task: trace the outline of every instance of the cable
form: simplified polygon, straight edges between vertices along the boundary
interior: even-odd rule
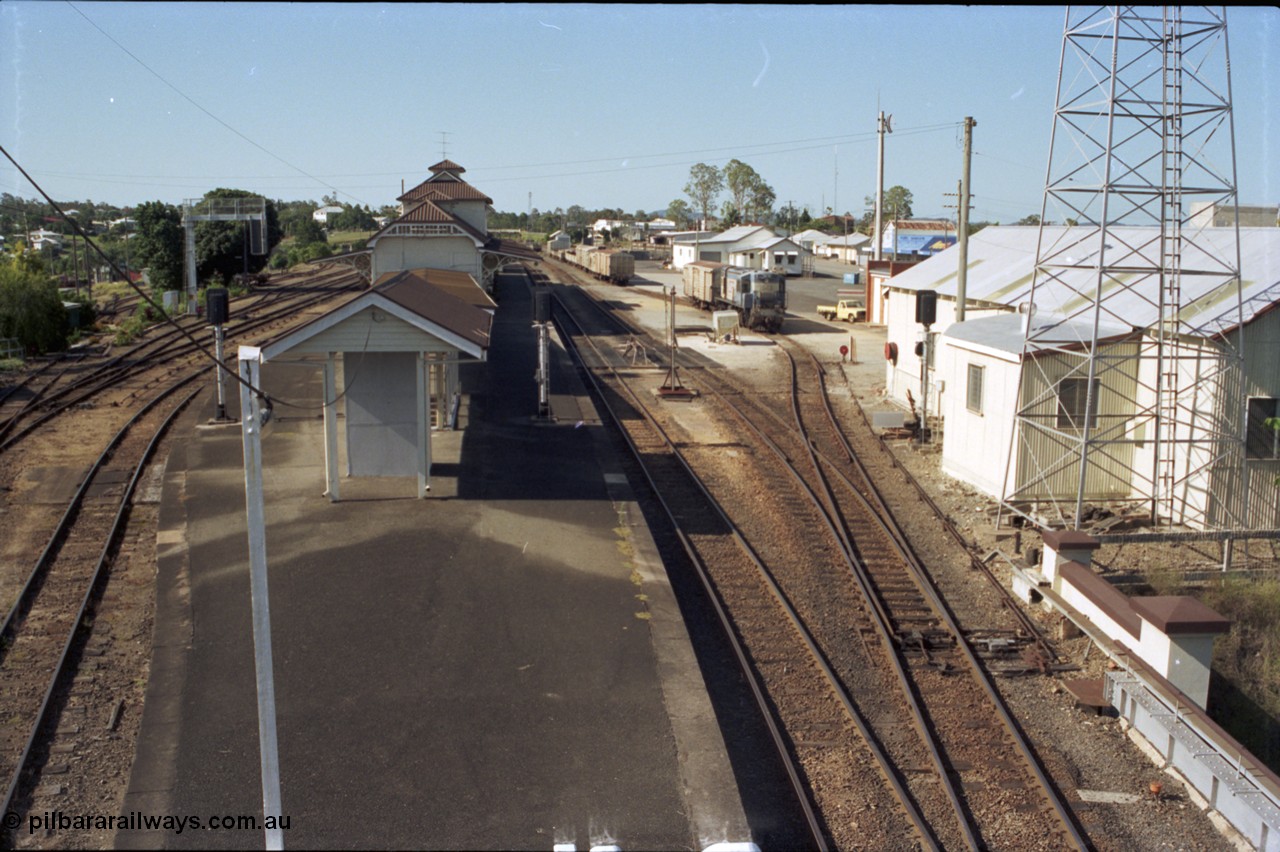
[[[0,151],[31,184],[64,221],[92,248],[111,269],[113,273],[121,278],[149,305],[157,310],[165,319],[171,325],[196,348],[197,352],[210,360],[220,369],[232,377],[251,392],[264,399],[277,402],[287,407],[314,410],[314,406],[305,406],[274,398],[264,392],[239,375],[239,371],[230,369],[225,362],[220,361],[164,310],[151,296],[129,279],[107,255],[100,247],[93,243],[78,223],[67,215],[61,208],[9,153],[1,144]]]
[[[277,155],[227,123],[180,90],[130,51],[87,16],[72,3],[67,0],[67,5],[133,60],[180,96],[223,127],[261,151],[301,174],[335,192],[339,192],[361,203],[368,203],[333,186]]]

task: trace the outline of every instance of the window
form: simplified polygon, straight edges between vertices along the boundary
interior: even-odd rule
[[[978,414],[982,414],[983,385],[985,368],[979,365],[969,364],[968,369],[967,396],[967,406],[968,410]]]
[[[1280,431],[1266,424],[1268,419],[1280,417],[1280,399],[1268,397],[1256,397],[1248,399],[1246,443],[1246,459],[1280,459]]]
[[[779,266],[784,265],[785,261],[785,255],[781,253],[774,252],[774,265]]]
[[[1087,392],[1088,382],[1087,378],[1064,378],[1058,383],[1057,429],[1085,429],[1085,407],[1089,396]],[[1095,425],[1092,421],[1097,417],[1099,381],[1094,378],[1090,422],[1090,426]]]

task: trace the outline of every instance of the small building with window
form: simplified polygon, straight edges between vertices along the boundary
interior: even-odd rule
[[[810,253],[790,238],[782,237],[767,227],[756,225],[736,226],[721,233],[708,236],[699,236],[693,240],[682,238],[673,242],[672,267],[681,270],[685,264],[697,261],[724,263],[747,268],[771,270],[780,268],[786,275],[800,275],[803,270],[803,259]]]
[[[1029,304],[1039,227],[989,227],[970,238],[966,322],[956,323],[957,251],[949,249],[885,281],[886,393],[902,405],[926,406],[931,425],[943,428],[941,470],[996,498],[1014,491],[1024,494],[1036,468],[1023,455],[1034,439],[1019,441],[1015,432],[1020,400],[1025,401],[1027,419],[1038,418],[1060,432],[1074,433],[1086,424],[1124,437],[1108,445],[1105,474],[1084,483],[1087,501],[1130,500],[1138,483],[1154,481],[1154,438],[1148,418],[1137,413],[1155,410],[1156,365],[1151,353],[1158,295],[1132,286],[1123,307],[1098,320],[1099,360],[1127,366],[1107,368],[1091,392],[1068,365],[1080,361],[1052,349],[1082,350],[1094,336],[1092,325],[1058,315],[1044,306],[1064,294],[1036,291],[1046,302],[1036,311]],[[1233,291],[1217,288],[1195,293],[1198,282],[1184,276],[1184,316],[1192,315],[1207,334],[1201,338],[1180,337],[1176,358],[1164,367],[1187,392],[1178,398],[1186,414],[1235,409],[1246,423],[1244,461],[1248,500],[1245,514],[1250,528],[1280,528],[1280,435],[1266,423],[1280,412],[1280,228],[1239,228],[1241,304],[1238,312]],[[1193,528],[1216,527],[1212,494],[1242,484],[1221,482],[1211,474],[1186,486],[1177,521]],[[1224,345],[1244,355],[1239,390],[1223,391],[1224,384],[1202,381]],[[924,327],[915,321],[916,295],[928,289],[938,294],[931,349],[924,348]],[[1205,452],[1181,436],[1174,449],[1177,470],[1197,469],[1189,454]],[[1057,472],[1062,482],[1045,482],[1046,493],[1075,493],[1079,468]],[[1156,228],[1125,230],[1124,239],[1140,245],[1157,238]],[[1206,229],[1198,234],[1203,242],[1233,239],[1232,229]],[[1023,353],[1029,323],[1046,348]],[[931,351],[927,393],[922,392],[923,367],[921,353]],[[1046,228],[1050,240],[1062,235]]]

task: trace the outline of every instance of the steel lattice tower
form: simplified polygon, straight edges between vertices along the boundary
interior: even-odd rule
[[[1079,529],[1086,502],[1127,502],[1144,507],[1154,523],[1224,529],[1239,525],[1247,499],[1243,474],[1245,401],[1242,389],[1243,335],[1234,138],[1225,9],[1214,7],[1095,7],[1067,9],[1035,268],[1028,303],[1022,305],[1024,336],[1017,414],[1006,471],[1002,509],[1048,525]],[[1195,211],[1230,209],[1232,227],[1210,227]]]

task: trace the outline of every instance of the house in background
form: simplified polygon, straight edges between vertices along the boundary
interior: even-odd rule
[[[871,237],[858,233],[853,233],[837,237],[830,237],[822,247],[820,253],[825,257],[849,264],[859,264],[865,261],[868,253],[871,248]]]
[[[563,230],[557,230],[548,237],[547,250],[565,250],[571,247],[572,241],[568,233]]]
[[[799,275],[803,268],[803,259],[808,253],[789,238],[782,237],[766,226],[744,224],[710,236],[700,236],[692,240],[684,238],[672,244],[672,266],[677,270],[696,260],[721,263],[757,269],[782,269],[787,275]]]
[[[327,205],[316,209],[313,213],[313,220],[322,225],[327,225],[329,216],[340,214],[343,208],[337,205]]]

